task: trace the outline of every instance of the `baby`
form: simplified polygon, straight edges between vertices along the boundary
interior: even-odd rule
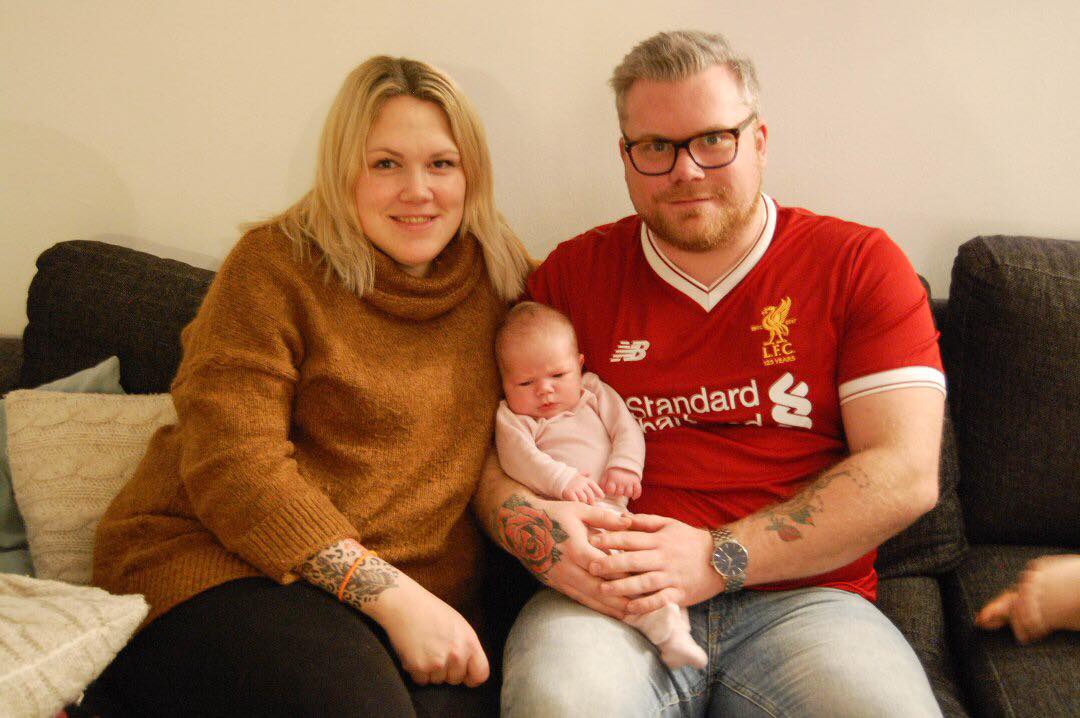
[[[579,353],[573,326],[565,316],[548,306],[526,301],[513,307],[496,337],[496,353],[506,399],[499,406],[496,419],[496,441],[500,461],[508,476],[547,497],[595,504],[623,514],[630,498],[639,498],[645,446],[642,431],[617,393],[592,373],[582,374],[583,355]],[[704,669],[707,659],[704,650],[691,639],[687,610],[671,603],[647,614],[628,616],[624,621],[640,631],[659,648],[662,661],[672,669],[687,665]]]

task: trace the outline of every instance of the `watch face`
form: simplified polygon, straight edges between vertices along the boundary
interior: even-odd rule
[[[747,564],[747,553],[744,547],[736,542],[729,541],[721,544],[718,548],[714,556],[714,563],[716,567],[723,575],[728,576],[736,574],[744,571]]]

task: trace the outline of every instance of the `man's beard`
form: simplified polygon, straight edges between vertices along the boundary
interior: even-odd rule
[[[699,253],[734,244],[745,229],[753,221],[760,192],[760,182],[758,190],[736,205],[727,192],[719,191],[712,193],[721,203],[718,212],[712,213],[708,221],[691,230],[682,223],[704,213],[701,209],[687,209],[674,219],[657,210],[643,216],[649,228],[664,243],[683,251]],[[702,196],[700,192],[692,193],[676,190],[659,194],[655,199],[659,203]]]

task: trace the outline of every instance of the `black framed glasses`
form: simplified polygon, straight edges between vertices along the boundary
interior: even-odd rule
[[[660,138],[631,141],[624,136],[623,147],[636,171],[646,176],[657,176],[667,174],[674,168],[680,150],[685,149],[693,162],[702,169],[717,169],[728,165],[736,160],[740,135],[758,115],[754,111],[735,128],[708,131],[681,141],[676,141]]]

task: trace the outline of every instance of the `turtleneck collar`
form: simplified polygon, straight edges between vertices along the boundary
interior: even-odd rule
[[[433,262],[428,274],[423,277],[415,277],[406,273],[386,255],[373,247],[375,266],[375,286],[362,297],[372,306],[397,317],[414,320],[428,320],[450,311],[467,298],[485,277],[482,253],[476,240],[470,236],[459,236],[450,242]]]

